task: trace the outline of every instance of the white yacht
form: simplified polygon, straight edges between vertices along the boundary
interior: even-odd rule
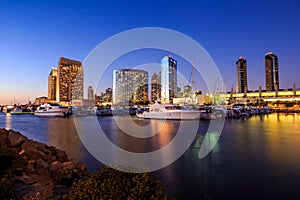
[[[189,110],[185,109],[181,106],[170,104],[161,104],[155,103],[155,104],[138,112],[137,117],[148,119],[162,119],[187,120],[194,120],[199,118],[200,114],[199,110]]]
[[[37,116],[42,116],[57,117],[55,116],[63,117],[68,116],[69,112],[69,108],[67,107],[60,106],[59,104],[55,103],[47,103],[38,107],[34,114]]]
[[[14,110],[11,111],[10,114],[13,115],[28,114],[34,114],[34,113],[31,109],[18,107],[15,107]]]

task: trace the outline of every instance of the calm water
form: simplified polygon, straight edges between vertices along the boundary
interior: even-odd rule
[[[176,161],[167,167],[152,173],[157,178],[162,180],[168,193],[180,199],[199,199],[207,197],[214,199],[267,199],[271,198],[300,199],[300,114],[279,114],[275,113],[264,116],[258,116],[247,119],[226,120],[221,137],[211,153],[203,159],[198,159],[199,145],[195,143]],[[83,146],[76,131],[73,118],[42,118],[30,115],[16,116],[6,115],[0,112],[0,127],[17,130],[30,138],[55,146],[66,151],[70,157],[85,163],[91,172],[102,165]],[[134,138],[123,133],[118,128],[112,117],[97,118],[109,139],[124,149],[137,152],[146,152],[155,150],[169,143],[174,136],[179,125],[179,121],[167,121],[165,125],[167,132],[159,133],[149,140]],[[203,137],[209,125],[209,121],[201,121],[196,138]],[[160,122],[152,122],[148,120],[134,122],[142,126]],[[84,120],[88,120],[91,118],[86,116]]]

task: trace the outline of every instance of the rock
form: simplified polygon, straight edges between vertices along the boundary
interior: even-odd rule
[[[27,171],[28,173],[32,173],[33,172],[36,165],[36,162],[38,161],[34,160],[29,160],[27,166]]]
[[[36,181],[35,181],[30,177],[24,174],[25,175],[20,176],[15,178],[16,181],[20,181],[27,185],[30,185],[36,183]]]
[[[26,140],[21,146],[21,152],[23,149],[23,155],[30,159],[32,159],[36,160],[41,159],[46,160],[46,156],[45,152],[44,152],[47,147],[45,144],[31,140]]]
[[[50,150],[55,152],[51,154],[54,155],[55,155],[57,159],[57,161],[61,162],[65,162],[69,160],[67,155],[65,151],[60,150],[54,147],[50,147]]]
[[[37,160],[36,167],[35,168],[47,169],[48,171],[49,167],[49,164],[43,160],[42,159],[38,159],[40,160]]]
[[[16,147],[20,145],[25,141],[29,139],[27,137],[22,135],[21,133],[17,132],[11,130],[8,135],[8,140],[9,146],[14,147]]]
[[[8,144],[8,131],[5,129],[0,129],[0,146],[2,146],[6,147]]]
[[[63,172],[65,176],[64,178],[67,179],[71,179],[73,176],[73,171],[75,168],[75,164],[73,162],[69,161],[68,162],[64,162],[63,165]]]
[[[63,167],[63,169],[68,170],[73,170],[75,167],[74,163],[70,161],[62,163]]]
[[[7,147],[20,156],[27,158],[27,166],[25,170],[22,167],[20,175],[10,179],[13,182],[17,184],[15,189],[18,199],[62,199],[63,194],[66,194],[73,182],[88,174],[86,166],[75,161],[69,160],[65,151],[60,150],[55,147],[51,146],[29,139],[18,132],[12,130],[0,129],[0,147]],[[56,191],[56,188],[61,188],[59,192]]]
[[[52,162],[52,163],[50,167],[50,171],[53,172],[59,170],[61,167],[62,169],[62,163],[58,162],[59,161],[56,161]]]
[[[28,140],[24,142],[21,147],[26,151],[36,152],[36,150],[42,150],[46,148],[46,145],[42,143],[36,141],[30,140]]]

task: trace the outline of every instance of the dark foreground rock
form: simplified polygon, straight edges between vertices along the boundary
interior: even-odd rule
[[[18,199],[61,199],[63,195],[68,192],[73,182],[89,174],[88,173],[85,165],[76,161],[70,160],[65,152],[54,147],[29,139],[18,132],[12,130],[0,129],[0,145],[1,149],[5,149],[11,152],[14,152],[23,159],[25,167],[21,167],[20,163],[14,163],[11,165],[16,166],[13,174],[9,174],[8,179],[9,183],[13,185],[15,198]],[[6,163],[1,163],[1,170],[6,169],[3,167]]]

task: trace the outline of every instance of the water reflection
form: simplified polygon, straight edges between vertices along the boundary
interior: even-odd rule
[[[268,115],[256,116],[244,120],[240,119],[227,120],[220,138],[211,152],[204,159],[199,159],[198,153],[209,124],[207,121],[200,121],[198,132],[194,141],[183,141],[179,143],[187,145],[191,142],[191,147],[176,161],[167,167],[153,173],[155,177],[162,180],[168,192],[179,199],[189,199],[202,198],[202,191],[206,192],[211,199],[223,199],[227,197],[233,199],[259,199],[282,198],[297,199],[300,195],[300,159],[299,155],[300,149],[300,114],[285,114],[276,113]],[[102,164],[89,154],[79,139],[72,118],[39,118],[35,116],[22,116],[0,115],[0,126],[17,130],[29,137],[57,147],[66,151],[72,158],[82,161],[87,164],[91,171],[97,168]],[[175,136],[179,126],[179,121],[166,121],[163,127],[159,120],[154,121],[146,120],[136,122],[141,126],[149,126],[156,130],[161,127],[161,131],[150,138],[135,138],[121,131],[111,117],[98,118],[107,138],[122,149],[140,153],[154,151],[166,146]],[[174,153],[171,148],[168,152],[161,154],[160,159],[167,159]],[[211,137],[209,143],[216,143],[215,138]],[[119,156],[108,152],[108,156]],[[88,121],[91,119],[87,117],[82,119]]]
[[[50,145],[54,146],[60,149],[64,149],[68,154],[71,158],[75,158],[78,160],[83,160],[83,155],[85,152],[83,151],[83,147],[79,138],[75,127],[74,124],[73,118],[49,118],[46,123],[48,124],[46,126],[47,128],[46,143]]]
[[[9,114],[4,115],[6,116],[5,119],[5,128],[7,129],[11,129],[11,120],[12,122],[11,117],[12,117],[11,114],[7,113]]]

